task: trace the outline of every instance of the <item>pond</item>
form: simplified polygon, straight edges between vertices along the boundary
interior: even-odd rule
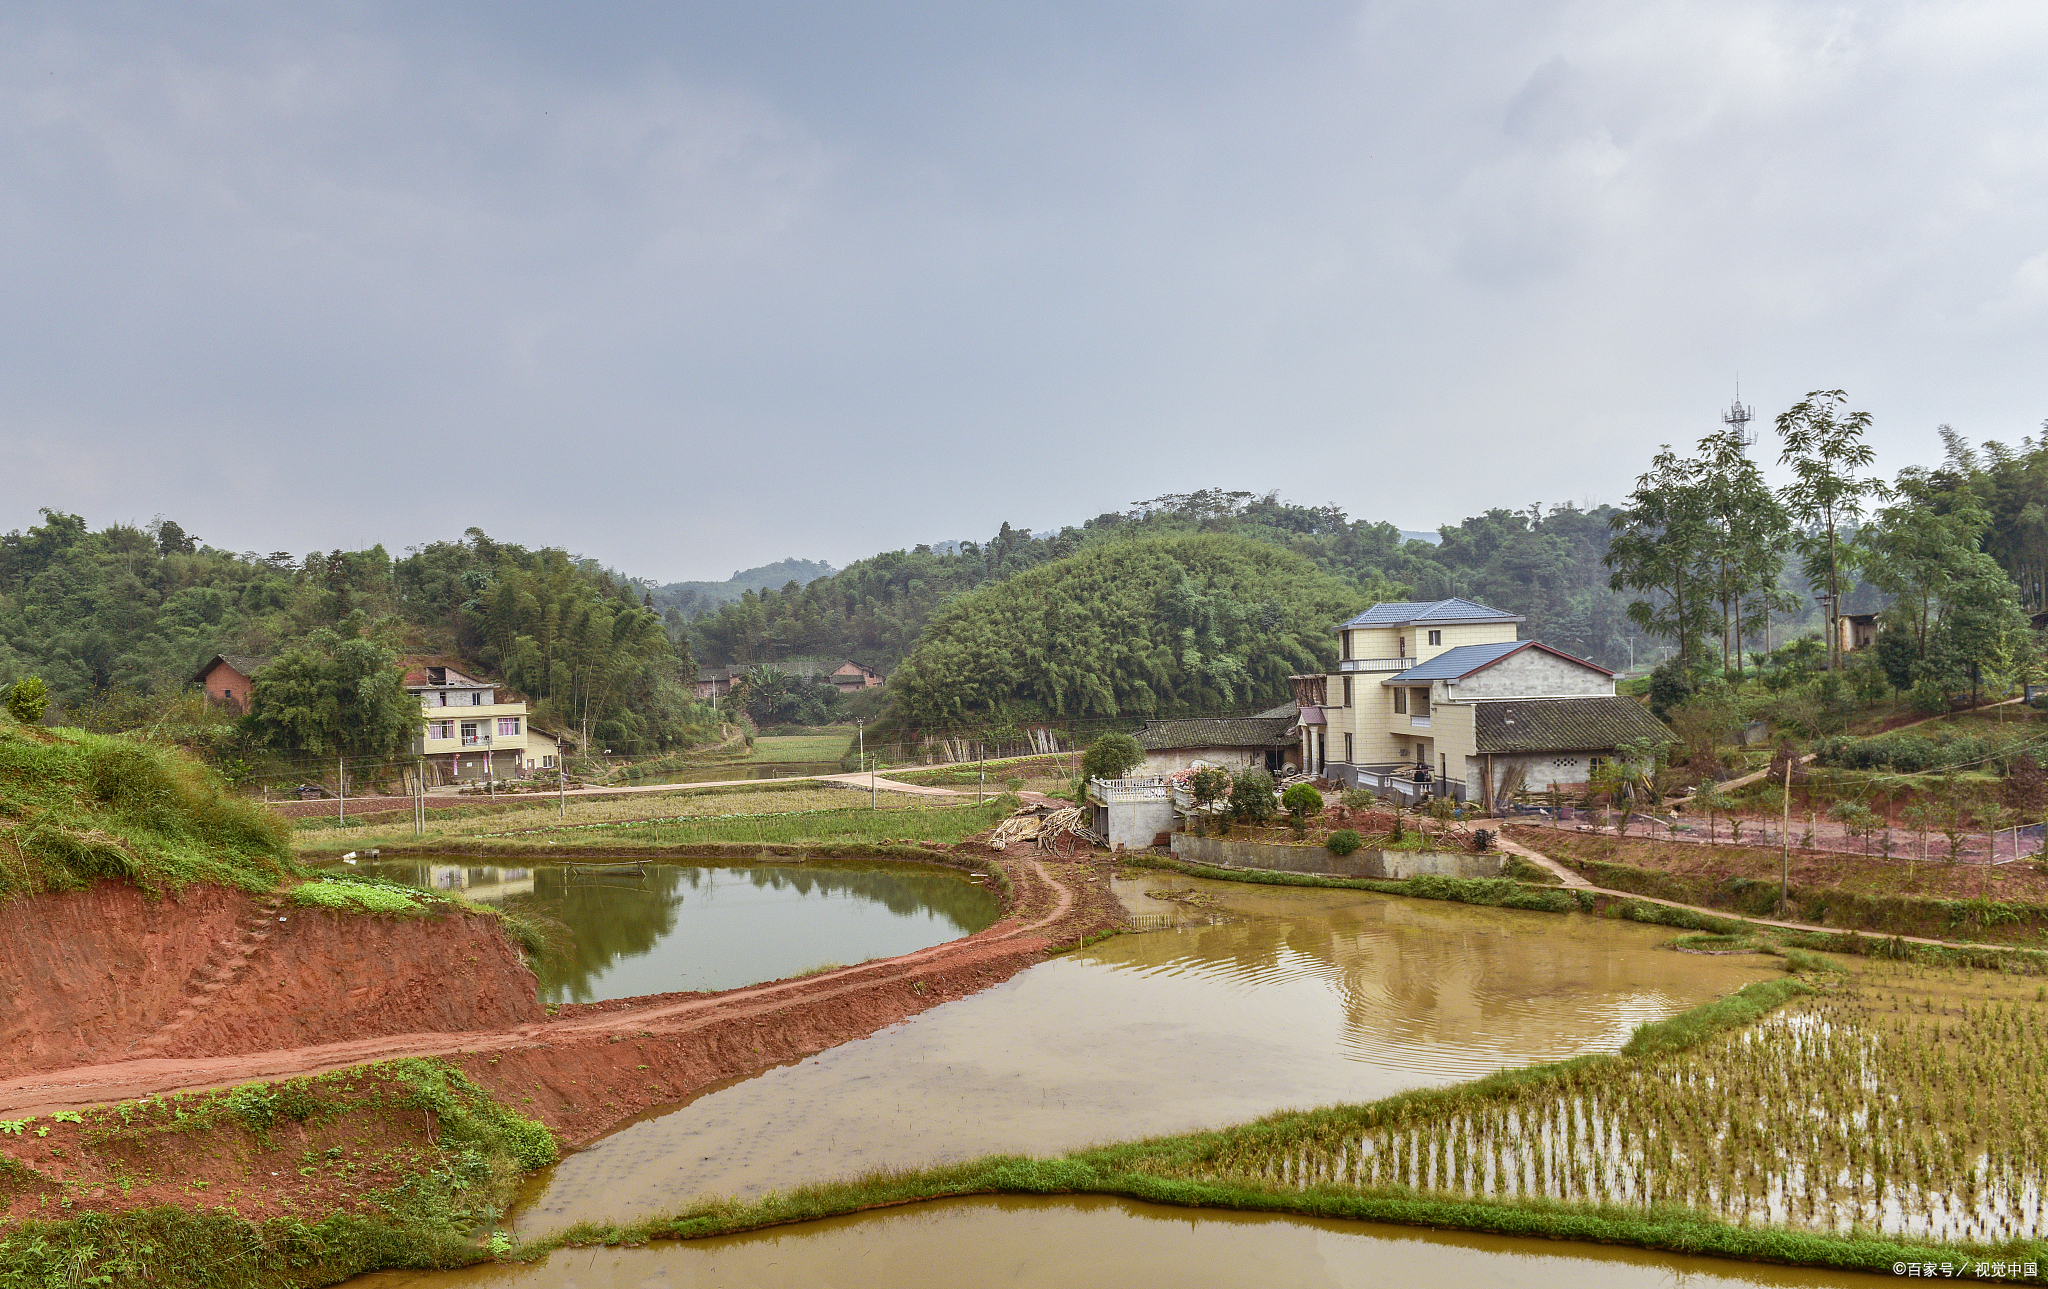
[[[1224,1126],[1286,1108],[1371,1100],[1409,1088],[1456,1083],[1498,1069],[1621,1047],[1633,1028],[1779,973],[1772,958],[1683,956],[1662,946],[1677,934],[1664,928],[1316,888],[1265,887],[1164,875],[1117,882],[1124,903],[1172,926],[1113,938],[861,1040],[708,1092],[625,1127],[535,1178],[515,1219],[521,1232],[552,1230],[578,1220],[630,1220],[676,1210],[705,1194],[749,1195],[888,1168],[927,1166],[1000,1151],[1044,1155],[1110,1141]]]
[[[1435,1289],[1478,1284],[1499,1289],[1661,1289],[1678,1284],[1717,1289],[1879,1285],[1890,1278],[1609,1247],[1357,1223],[1162,1207],[1100,1197],[995,1197],[937,1202],[737,1235],[635,1248],[564,1249],[533,1266],[489,1266],[444,1273],[384,1272],[349,1282],[350,1289],[718,1289],[830,1286],[834,1289],[951,1289],[963,1285],[1033,1285],[1075,1289],[1126,1289],[1165,1284],[1182,1289]]]
[[[428,857],[362,862],[359,871],[558,920],[574,937],[566,953],[550,954],[541,971],[541,1000],[552,1003],[597,1001],[676,991],[726,989],[785,977],[827,964],[849,964],[907,953],[981,930],[997,920],[998,897],[961,873],[934,866],[867,864],[843,861],[738,866],[647,861],[644,876],[573,873],[555,858],[520,866],[481,863],[471,857]]]

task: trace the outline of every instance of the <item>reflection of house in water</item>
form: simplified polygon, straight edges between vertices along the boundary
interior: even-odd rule
[[[458,865],[430,865],[426,867],[424,884],[431,889],[460,892],[470,899],[485,901],[504,898],[512,895],[532,893],[536,887],[532,869],[520,868],[474,867]]]

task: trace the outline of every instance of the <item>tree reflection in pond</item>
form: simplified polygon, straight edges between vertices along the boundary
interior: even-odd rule
[[[360,870],[410,884],[447,890],[566,926],[566,943],[542,965],[541,996],[547,1002],[593,1001],[675,991],[724,989],[779,978],[828,963],[851,963],[908,952],[980,930],[996,920],[996,896],[957,873],[922,867],[835,861],[828,867],[794,864],[731,866],[648,862],[644,876],[574,873],[557,863],[514,868],[432,858],[364,863]]]

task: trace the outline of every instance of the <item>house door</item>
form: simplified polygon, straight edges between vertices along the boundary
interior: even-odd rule
[[[1270,774],[1278,775],[1282,771],[1284,763],[1284,753],[1277,749],[1270,749],[1265,752],[1265,767]]]

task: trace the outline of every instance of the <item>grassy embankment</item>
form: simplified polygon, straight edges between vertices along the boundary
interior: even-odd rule
[[[264,810],[226,792],[211,770],[171,749],[68,729],[26,728],[0,715],[0,824],[7,842],[0,845],[0,898],[82,887],[99,878],[126,879],[154,892],[172,891],[196,881],[232,885],[253,892],[269,891],[293,873],[283,824]]]
[[[1016,805],[1013,797],[1001,796],[979,805],[970,800],[879,791],[880,808],[869,807],[867,794],[803,783],[763,783],[755,787],[679,788],[676,792],[570,801],[564,819],[557,803],[530,800],[431,813],[424,836],[414,836],[409,820],[379,820],[342,829],[325,820],[302,820],[293,833],[294,846],[304,855],[367,848],[425,852],[457,848],[466,853],[580,850],[592,852],[691,853],[692,848],[727,846],[785,846],[857,853],[861,847],[887,854],[890,846],[956,842],[990,827]]]
[[[1588,1056],[1362,1105],[1280,1114],[1234,1128],[1081,1151],[1052,1161],[1007,1157],[813,1187],[751,1203],[710,1204],[630,1227],[580,1226],[520,1252],[531,1257],[559,1245],[719,1234],[926,1198],[983,1193],[1103,1193],[1169,1204],[1395,1222],[1515,1235],[1592,1240],[1666,1250],[1877,1272],[1898,1261],[2048,1259],[2039,1211],[2020,1212],[2038,1168],[2048,1101],[2048,1062],[2041,1055],[2048,1010],[2039,986],[2003,974],[1875,962],[1824,993],[1797,978],[1766,982],[1637,1031],[1621,1054]]]
[[[45,1120],[0,1121],[7,1142],[0,1160],[0,1209],[14,1216],[0,1225],[0,1289],[46,1289],[50,1286],[149,1284],[169,1289],[224,1289],[331,1284],[363,1271],[394,1267],[455,1267],[477,1259],[476,1229],[499,1219],[521,1177],[555,1160],[557,1146],[546,1128],[503,1107],[460,1072],[438,1061],[412,1059],[263,1084],[98,1107]]]

